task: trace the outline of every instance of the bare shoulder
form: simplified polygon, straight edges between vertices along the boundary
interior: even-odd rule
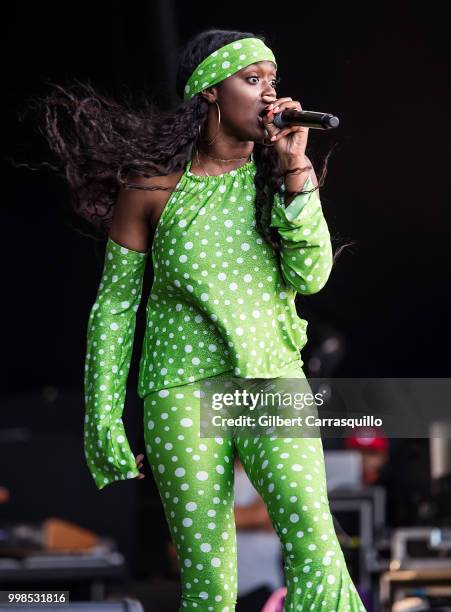
[[[114,209],[114,214],[109,234],[114,241],[130,249],[145,252],[149,250],[159,218],[172,192],[184,172],[181,170],[164,176],[144,177],[140,175],[130,176],[126,185],[119,190]]]
[[[124,188],[128,193],[130,198],[142,201],[145,206],[152,212],[152,208],[156,206],[164,205],[183,174],[182,170],[166,175],[147,177],[136,175],[129,178],[126,189]]]
[[[166,205],[169,198],[176,187],[183,173],[183,169],[169,174],[147,178],[141,176],[137,176],[130,179],[129,185],[136,185],[136,189],[133,188],[126,190],[134,193],[136,198],[142,199],[145,212],[149,226],[150,237],[153,237],[156,228],[160,217]]]

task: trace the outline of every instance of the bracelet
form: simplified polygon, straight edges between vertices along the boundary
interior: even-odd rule
[[[312,166],[307,166],[303,168],[300,168],[298,167],[291,170],[287,170],[282,176],[285,178],[287,175],[292,174],[298,174],[304,172],[302,171],[311,170],[312,168]]]
[[[296,197],[297,196],[303,194],[303,192],[301,191],[285,191],[284,194],[286,198],[288,198],[292,196]]]

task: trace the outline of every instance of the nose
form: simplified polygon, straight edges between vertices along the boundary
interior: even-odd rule
[[[276,90],[275,89],[270,83],[272,81],[265,81],[265,85],[262,89],[262,99],[263,103],[268,104],[269,104],[277,100]]]

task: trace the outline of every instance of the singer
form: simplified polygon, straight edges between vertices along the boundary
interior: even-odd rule
[[[297,292],[307,297],[323,289],[334,263],[329,231],[322,209],[317,178],[306,153],[309,128],[295,126],[277,130],[272,121],[274,114],[284,109],[302,109],[300,101],[277,96],[277,63],[264,38],[247,32],[208,30],[195,35],[181,51],[176,84],[182,103],[171,113],[147,108],[139,113],[99,95],[88,85],[83,97],[64,87],[46,99],[48,140],[75,195],[75,210],[105,234],[106,246],[103,272],[88,322],[85,367],[85,453],[87,464],[98,490],[123,479],[142,478],[143,452],[135,456],[129,446],[122,419],[138,307],[140,303],[146,260],[152,258],[154,277],[147,306],[138,391],[143,400],[145,451],[159,492],[180,564],[182,595],[180,610],[227,612],[235,610],[237,589],[236,537],[233,502],[234,456],[237,452],[248,475],[264,501],[281,544],[287,590],[284,610],[365,611],[364,606],[352,581],[333,524],[327,493],[322,442],[320,438],[245,438],[235,434],[221,438],[200,438],[199,387],[206,379],[305,378],[300,351],[307,341],[307,322],[297,315],[294,300]],[[71,141],[59,126],[58,111],[61,107],[72,116],[76,129]]]

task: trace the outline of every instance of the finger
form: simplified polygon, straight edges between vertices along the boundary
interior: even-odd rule
[[[264,126],[268,125],[268,124],[272,123],[273,115],[274,117],[274,112],[272,107],[269,107],[262,116],[261,119]]]
[[[282,112],[287,109],[302,110],[302,108],[301,104],[297,101],[286,101],[288,102],[284,102],[278,106],[274,105],[272,118],[274,122],[274,116]]]
[[[299,128],[298,126],[294,126],[290,128],[285,128],[281,129],[278,133],[272,136],[271,135],[271,140],[275,141],[279,140],[283,137],[291,133],[302,132],[306,132],[306,128]]]
[[[290,102],[282,105],[278,109],[274,108],[273,113],[273,121],[276,114],[277,116],[278,114],[283,112],[283,111],[292,109],[293,110],[298,110],[298,111],[302,110],[302,108],[299,103],[297,103]]]
[[[291,97],[282,97],[284,98],[279,98],[273,103],[273,107],[276,108],[280,107],[281,105],[282,104],[293,101]]]
[[[286,130],[281,130],[283,131],[279,131],[278,133],[271,136],[270,139],[272,142],[276,142],[291,132],[292,131]]]
[[[142,462],[143,458],[144,458],[144,454],[141,453],[137,455],[135,460],[138,465],[138,462]]]
[[[268,136],[271,141],[275,142],[281,138],[293,132],[305,131],[305,128],[297,126],[291,126],[282,128],[278,128],[272,123],[270,123],[265,126]]]
[[[268,136],[272,136],[278,133],[279,129],[273,124],[274,112],[272,109],[266,113],[263,118],[262,123],[263,127],[267,130]]]
[[[282,98],[283,102],[274,103],[273,108],[269,108],[263,117],[262,125],[268,129],[268,133],[271,135],[277,134],[279,130],[276,126],[273,125],[274,115],[286,109],[290,108],[298,110],[301,110],[302,108],[299,102],[290,100],[292,98]]]
[[[276,115],[280,115],[282,112],[290,110],[294,110],[298,111],[303,110],[298,106],[300,105],[293,106],[295,105],[289,105],[285,106],[276,111],[274,111],[273,120],[274,122],[274,118]]]
[[[278,136],[282,137],[292,131],[300,130],[298,126],[292,126],[288,128],[277,128],[273,122],[275,113],[276,115],[276,106],[266,112],[262,120],[262,126],[266,129],[269,140],[274,141],[279,140],[273,137]],[[299,102],[293,101],[290,98],[283,102],[284,108],[292,108],[298,109],[300,106]],[[278,112],[280,112],[284,109],[280,108]]]
[[[293,98],[280,98],[280,100],[276,100],[274,103],[274,108],[280,108],[287,105],[292,104],[301,106],[301,103],[297,100],[293,100]]]

